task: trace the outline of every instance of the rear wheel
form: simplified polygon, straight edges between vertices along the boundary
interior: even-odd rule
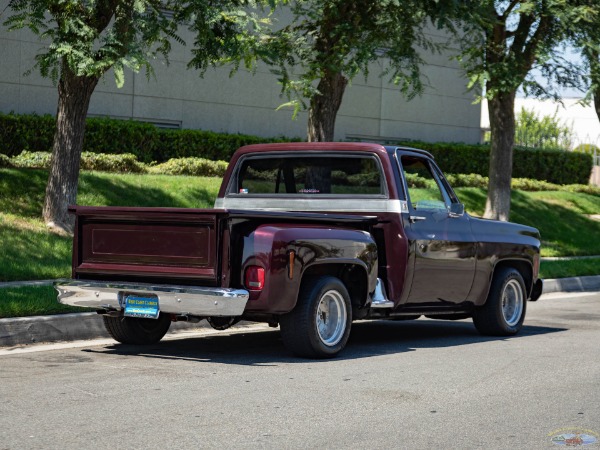
[[[171,317],[167,314],[160,313],[158,319],[150,319],[127,317],[122,316],[118,317],[104,316],[104,325],[109,334],[116,340],[124,344],[134,344],[141,345],[152,344],[160,341],[167,332],[171,323]]]
[[[507,336],[517,334],[522,327],[526,311],[527,297],[525,284],[521,275],[516,269],[510,267],[501,268],[495,273],[486,303],[482,306],[475,309],[473,315],[474,324],[479,332],[484,335]]]
[[[345,346],[349,336],[352,318],[351,304],[348,292],[343,283],[335,277],[324,277],[308,279],[303,283],[296,306],[291,312],[280,318],[281,335],[285,346],[294,353],[299,356],[315,358],[326,358],[336,356]]]

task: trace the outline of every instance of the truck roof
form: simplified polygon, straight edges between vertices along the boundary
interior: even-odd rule
[[[414,152],[425,155],[433,159],[433,157],[429,152],[420,149],[402,146],[385,146],[376,143],[356,142],[288,142],[286,143],[254,144],[241,147],[236,153],[240,156],[247,153],[257,153],[279,151],[296,151],[300,150],[305,151],[338,151],[342,152],[355,151],[365,151],[377,153],[391,153],[398,149],[406,151]]]

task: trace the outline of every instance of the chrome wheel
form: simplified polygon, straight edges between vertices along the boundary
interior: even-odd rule
[[[485,304],[475,307],[473,311],[473,321],[480,334],[496,336],[512,336],[519,332],[522,327],[525,318],[527,306],[527,301],[526,287],[522,276],[518,270],[513,267],[500,267],[495,272]]]
[[[279,318],[282,339],[286,347],[297,355],[312,358],[329,358],[334,357],[345,347],[351,330],[352,318],[352,307],[349,294],[344,284],[337,278],[330,276],[323,276],[319,277],[307,277],[303,279],[296,306],[293,310]]]
[[[522,317],[524,298],[522,286],[515,278],[507,282],[502,293],[502,313],[507,325],[512,327],[518,324]]]
[[[316,313],[316,325],[319,336],[324,345],[331,347],[339,343],[343,337],[345,332],[347,320],[347,314],[346,305],[343,297],[337,290],[329,290],[320,298]]]

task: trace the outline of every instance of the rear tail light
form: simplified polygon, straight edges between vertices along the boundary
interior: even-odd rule
[[[264,289],[265,276],[265,272],[264,268],[257,266],[251,266],[246,269],[245,276],[245,284],[246,288],[252,291],[256,291]]]

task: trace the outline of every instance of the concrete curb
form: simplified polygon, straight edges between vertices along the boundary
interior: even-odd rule
[[[0,319],[0,347],[6,347],[19,346],[37,343],[45,343],[66,341],[87,340],[110,337],[104,327],[101,315],[93,313],[83,313]],[[600,291],[600,276],[591,276],[544,280],[543,294],[559,292],[587,292]],[[175,333],[191,329],[210,329],[210,326],[205,320],[197,324],[182,322],[173,323],[169,333]]]
[[[0,288],[20,287],[33,286],[52,286],[55,280],[51,279],[52,280],[45,280],[25,281],[0,282]]]
[[[600,291],[600,275],[593,276],[587,276],[544,280],[543,293],[568,292],[587,292]]]
[[[111,338],[104,326],[102,316],[94,312],[88,313],[62,314],[46,316],[38,316],[0,319],[0,347],[8,347],[42,343],[88,340],[100,338]],[[211,329],[210,325],[205,321],[198,323],[178,322],[172,323],[169,333],[170,334],[192,329]]]

